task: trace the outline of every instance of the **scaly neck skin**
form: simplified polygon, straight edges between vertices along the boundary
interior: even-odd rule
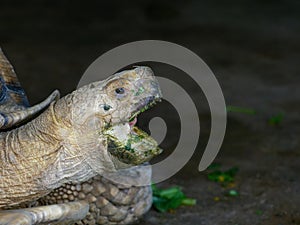
[[[32,121],[14,130],[5,133],[4,150],[6,152],[5,156],[2,161],[11,164],[21,163],[22,164],[26,162],[27,165],[32,165],[38,163],[39,165],[43,165],[48,164],[47,159],[40,163],[40,159],[43,158],[49,159],[55,156],[61,144],[61,139],[58,132],[58,128],[57,124],[53,123],[51,108],[54,107],[51,105],[45,112]]]
[[[34,199],[44,195],[48,192],[47,187],[43,187],[39,184],[43,178],[43,173],[47,167],[55,162],[59,151],[61,141],[56,131],[56,127],[51,122],[51,112],[48,108],[46,111],[34,120],[21,127],[5,133],[2,133],[0,143],[1,144],[0,157],[1,162],[0,169],[1,180],[0,185],[0,208],[4,206],[16,204]]]
[[[31,201],[44,195],[53,189],[68,181],[79,181],[88,179],[96,174],[84,163],[80,156],[76,158],[78,149],[66,149],[64,138],[69,135],[70,129],[70,125],[67,116],[69,115],[67,106],[63,98],[53,104],[44,112],[34,120],[14,130],[0,134],[0,163],[0,208],[5,206],[16,204],[27,201]]]

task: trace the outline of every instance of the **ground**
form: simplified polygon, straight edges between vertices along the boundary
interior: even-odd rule
[[[197,152],[190,161],[177,175],[158,185],[161,187],[180,186],[188,196],[197,200],[196,206],[180,208],[169,213],[159,213],[152,209],[140,223],[145,225],[164,224],[168,225],[183,224],[191,225],[228,224],[248,225],[252,224],[275,225],[300,224],[300,152],[299,131],[300,69],[299,65],[300,51],[299,39],[300,35],[300,6],[298,1],[213,1],[209,3],[195,0],[181,1],[169,1],[92,2],[83,4],[79,1],[33,1],[15,2],[2,1],[0,11],[0,45],[7,54],[17,71],[20,79],[32,103],[40,101],[56,88],[64,95],[75,89],[80,77],[91,62],[103,53],[118,45],[137,40],[152,39],[171,41],[187,47],[199,55],[214,72],[223,90],[227,105],[249,108],[257,111],[254,115],[229,111],[227,130],[223,145],[215,162],[220,163],[223,170],[236,166],[240,169],[235,178],[234,186],[229,188],[238,191],[239,195],[234,197],[227,196],[228,188],[207,179],[208,171],[198,172],[197,167],[209,134],[210,124],[209,110],[202,92],[193,84],[180,77],[179,82],[185,83],[200,105],[201,136]],[[177,76],[180,72],[160,64],[153,64],[155,73],[167,72]],[[162,144],[168,155],[176,143],[175,133]],[[271,117],[280,113],[284,116],[277,126],[269,123]],[[165,110],[164,118],[169,117],[168,129],[172,131],[173,117]],[[141,117],[139,124],[143,126]]]

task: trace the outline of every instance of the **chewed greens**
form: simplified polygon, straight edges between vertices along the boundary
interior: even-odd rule
[[[104,133],[108,139],[108,151],[113,155],[117,157],[121,161],[127,164],[137,165],[143,162],[149,161],[153,157],[161,153],[162,151],[158,146],[157,142],[150,136],[145,132],[141,130],[136,126],[130,127],[128,123],[124,123],[126,124],[121,124],[110,128]]]

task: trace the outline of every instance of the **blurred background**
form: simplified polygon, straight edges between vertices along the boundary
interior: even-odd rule
[[[59,89],[63,96],[75,89],[83,73],[92,62],[103,53],[122,44],[140,40],[155,39],[174,42],[188,48],[198,54],[208,65],[216,76],[224,93],[228,114],[228,124],[225,139],[219,154],[214,163],[208,170],[200,173],[197,168],[202,153],[206,145],[210,130],[210,111],[204,96],[200,89],[183,72],[166,65],[148,62],[144,64],[152,66],[156,74],[175,77],[193,98],[196,103],[201,123],[200,141],[196,152],[188,164],[175,176],[157,186],[164,188],[179,186],[187,197],[196,199],[197,204],[193,206],[184,206],[162,213],[152,209],[140,223],[145,225],[164,224],[170,225],[181,224],[195,225],[210,224],[265,224],[300,224],[300,144],[299,140],[300,126],[300,69],[299,65],[300,53],[300,2],[296,0],[255,0],[205,1],[193,0],[153,1],[149,0],[115,1],[27,0],[0,0],[0,45],[14,66],[20,80],[32,104],[42,100],[54,89]],[[139,117],[139,125],[147,130],[147,121],[154,115],[164,118],[168,126],[168,133],[162,145],[166,152],[160,158],[167,157],[175,147],[179,136],[178,131],[180,126],[178,116],[168,104],[163,104],[148,111]]]

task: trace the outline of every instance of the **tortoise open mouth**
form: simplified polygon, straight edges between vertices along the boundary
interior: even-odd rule
[[[157,142],[150,136],[145,132],[135,126],[137,122],[137,116],[141,113],[145,111],[154,106],[157,102],[161,101],[160,97],[153,96],[142,99],[135,107],[137,109],[132,114],[128,122],[118,124],[113,126],[106,130],[105,135],[107,136],[108,146],[108,150],[110,154],[118,158],[121,162],[132,165],[137,165],[148,161],[155,156],[161,153],[163,151],[158,146]]]
[[[139,101],[140,102],[136,104],[136,111],[132,113],[131,118],[130,116],[129,122],[134,121],[132,120],[136,119],[137,115],[147,110],[155,105],[156,103],[161,101],[161,98],[156,96],[152,96],[145,98]]]

